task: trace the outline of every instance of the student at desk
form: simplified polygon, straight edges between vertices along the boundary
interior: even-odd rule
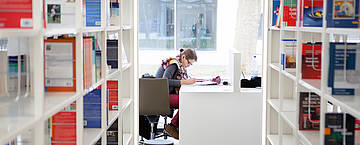
[[[163,60],[161,65],[156,74],[156,78],[167,78],[169,83],[169,95],[170,107],[173,108],[178,109],[179,107],[179,90],[181,86],[181,85],[185,85],[192,84],[196,82],[196,78],[190,78],[187,74],[186,68],[190,66],[195,62],[197,61],[197,56],[195,50],[191,49],[180,49],[180,55],[179,55],[175,58],[169,58],[165,60]],[[179,130],[178,132],[179,124],[179,113],[177,113],[172,119],[170,124],[166,124],[165,129],[168,133],[170,135],[176,139],[180,138],[179,137]]]

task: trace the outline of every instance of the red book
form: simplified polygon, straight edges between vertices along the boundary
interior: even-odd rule
[[[53,140],[52,145],[76,145],[76,141],[72,142],[54,142]]]
[[[53,140],[52,145],[76,145],[76,142],[54,142]]]
[[[32,0],[0,0],[0,28],[14,28],[29,29],[33,28],[32,9]]]
[[[76,125],[52,125],[52,141],[75,141],[76,143]]]
[[[285,23],[285,27],[295,27],[296,25],[297,9],[295,5],[295,7],[287,6],[283,6],[283,22]]]
[[[321,51],[322,47],[321,43],[317,43],[313,44],[309,43],[303,43],[302,46],[302,78],[305,79],[321,79]]]
[[[114,80],[110,80],[108,81],[107,82],[107,88],[110,89],[116,89],[117,91],[118,87],[118,81]]]
[[[108,93],[109,97],[109,98],[114,97],[118,97],[118,90],[115,90],[113,89],[108,91],[109,95]]]
[[[62,111],[64,112],[60,112],[56,113],[53,117],[52,115],[52,123],[69,123],[76,124],[76,112],[68,112]]]
[[[109,80],[111,81],[107,81],[108,97],[109,102],[108,105],[109,110],[118,110],[118,81],[114,80]]]
[[[360,120],[356,119],[355,122],[355,130],[360,130]]]
[[[118,110],[118,101],[114,102],[109,102],[109,107],[108,105],[109,109],[110,110]]]

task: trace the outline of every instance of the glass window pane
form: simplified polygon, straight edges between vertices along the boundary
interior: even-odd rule
[[[138,32],[139,50],[174,50],[174,0],[139,0],[139,27]]]
[[[177,49],[182,48],[194,48],[198,50],[211,51],[216,51],[216,32],[217,10],[217,0],[176,0],[177,13],[176,17],[177,21],[176,23],[177,29]]]

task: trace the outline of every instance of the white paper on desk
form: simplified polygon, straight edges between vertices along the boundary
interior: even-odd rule
[[[217,83],[216,82],[208,81],[203,81],[201,82],[197,82],[193,85],[202,86],[213,85],[217,85]]]
[[[68,87],[72,87],[74,85],[73,82],[73,55],[72,53],[73,47],[72,43],[65,43],[67,42],[60,43],[56,43],[49,42],[45,43],[45,82],[46,86]]]

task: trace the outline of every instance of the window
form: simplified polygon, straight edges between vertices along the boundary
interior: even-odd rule
[[[177,20],[176,27],[177,31],[177,48],[194,48],[198,50],[208,51],[208,50],[212,51],[216,51],[216,30],[217,12],[216,14],[217,8],[217,0],[177,0],[176,4],[177,8],[176,18]]]
[[[174,4],[173,0],[140,0],[139,5],[139,30],[138,34],[139,44],[139,50],[174,50]]]
[[[140,0],[139,5],[139,32],[138,36],[139,40],[139,46],[140,50],[176,50],[180,48],[194,48],[203,51],[216,51],[216,37],[217,5],[217,0],[144,0]],[[175,26],[176,24],[176,37],[174,37]],[[174,8],[176,2],[176,12]],[[176,22],[174,17],[176,13]],[[175,45],[175,40],[176,42],[176,48]]]

